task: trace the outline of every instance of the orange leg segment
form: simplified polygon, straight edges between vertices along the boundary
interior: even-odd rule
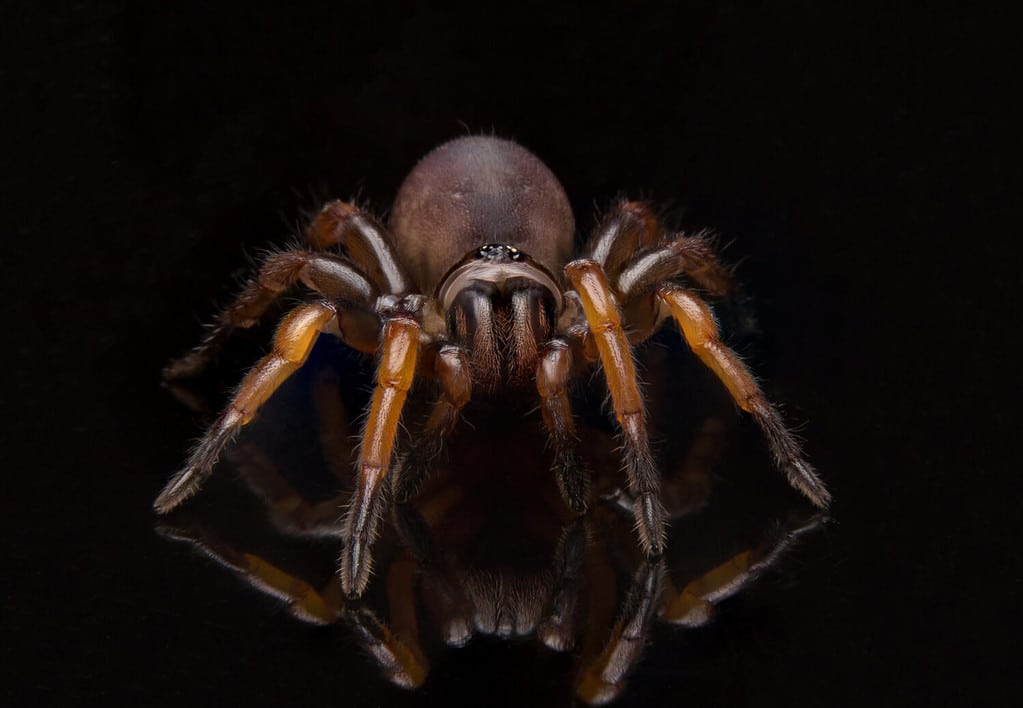
[[[666,513],[660,499],[660,478],[649,447],[643,400],[639,388],[631,349],[622,327],[620,313],[602,268],[595,261],[583,259],[571,262],[565,268],[566,275],[582,301],[584,313],[597,347],[612,400],[617,420],[624,434],[624,451],[630,491],[635,499],[635,513],[638,531],[645,550],[648,554],[660,554],[664,547]]]
[[[337,313],[335,307],[327,301],[298,306],[283,319],[275,335],[273,351],[259,362],[246,376],[226,409],[208,431],[192,454],[188,463],[164,488],[153,506],[159,514],[166,514],[197,492],[202,483],[210,474],[222,451],[244,425],[251,421],[259,409],[291,374],[304,364],[320,333],[336,322]]]
[[[751,414],[767,439],[778,467],[786,474],[789,482],[819,508],[827,508],[831,499],[830,493],[805,459],[799,445],[784,424],[777,410],[769,403],[749,370],[734,352],[721,342],[717,325],[708,306],[696,294],[673,285],[666,284],[657,288],[657,298],[666,305],[682,331],[684,338],[697,356],[723,383],[738,406],[743,410]]]
[[[377,373],[377,381],[367,422],[363,433],[357,487],[345,521],[344,532],[346,543],[341,560],[341,582],[345,593],[351,597],[359,597],[365,589],[371,570],[370,546],[382,512],[381,485],[390,463],[403,406],[414,378],[418,354],[420,326],[413,320],[406,318],[391,318],[385,325],[382,340],[381,360]]]

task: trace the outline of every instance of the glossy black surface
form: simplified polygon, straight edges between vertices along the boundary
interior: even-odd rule
[[[199,432],[198,418],[159,385],[159,368],[189,347],[252,253],[289,238],[294,223],[328,197],[360,194],[384,211],[406,172],[425,151],[467,129],[511,136],[538,153],[565,185],[581,230],[618,193],[648,197],[688,228],[715,228],[751,299],[761,332],[744,351],[799,431],[835,496],[834,523],[803,541],[773,574],[724,606],[713,624],[691,632],[657,626],[621,705],[895,705],[1001,703],[1019,686],[1010,621],[1019,601],[1018,464],[1011,455],[1019,388],[1012,332],[1018,319],[1018,274],[1006,247],[1015,232],[1006,109],[1017,59],[999,17],[966,9],[823,11],[811,2],[776,9],[728,4],[642,15],[623,6],[617,13],[531,18],[514,3],[480,27],[477,12],[445,17],[426,9],[328,5],[304,12],[226,5],[195,12],[92,2],[55,9],[5,7],[4,196],[0,289],[3,295],[3,571],[0,575],[0,689],[4,705],[245,703],[259,705],[567,705],[574,657],[538,650],[535,642],[486,640],[443,656],[422,693],[410,694],[382,681],[352,635],[339,628],[312,628],[214,563],[156,534],[151,502]],[[231,386],[265,339],[266,332],[243,336],[210,386]],[[758,477],[731,477],[722,469],[720,482],[741,505],[756,502]],[[764,454],[755,437],[739,435],[730,456],[755,461]]]

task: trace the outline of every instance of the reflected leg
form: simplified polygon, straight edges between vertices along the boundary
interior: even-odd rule
[[[808,519],[798,520],[778,528],[772,536],[757,548],[741,552],[727,561],[687,584],[680,593],[668,582],[662,599],[661,616],[665,621],[685,626],[701,626],[711,619],[718,603],[742,590],[754,580],[766,569],[772,566],[785,551],[801,536],[820,527],[828,520],[824,513],[817,513]]]
[[[605,647],[595,659],[584,666],[576,691],[578,697],[588,704],[604,704],[616,698],[624,686],[625,679],[641,654],[657,604],[664,572],[663,561],[659,560],[645,560],[634,575],[632,584]]]
[[[298,619],[315,624],[332,624],[338,620],[344,610],[344,600],[334,575],[330,578],[322,590],[318,590],[306,580],[288,573],[258,555],[241,551],[213,536],[205,529],[181,528],[163,524],[156,527],[159,534],[169,538],[190,543],[209,557],[241,575],[248,583],[262,592],[286,602],[291,613]]]

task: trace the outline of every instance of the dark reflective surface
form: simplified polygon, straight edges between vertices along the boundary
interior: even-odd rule
[[[641,351],[654,434],[659,446],[665,500],[673,519],[668,550],[663,559],[645,559],[637,544],[616,441],[607,411],[602,408],[599,376],[579,386],[576,397],[583,461],[596,480],[594,502],[583,516],[571,514],[557,488],[541,419],[529,398],[482,399],[471,405],[431,476],[411,503],[394,506],[374,547],[375,575],[364,598],[354,602],[342,596],[335,568],[341,542],[340,516],[354,482],[355,449],[373,364],[334,341],[319,344],[306,366],[286,383],[226,454],[210,485],[182,509],[160,519],[156,530],[168,540],[183,541],[234,573],[239,580],[279,600],[298,621],[327,626],[339,625],[378,668],[381,679],[410,690],[428,685],[431,667],[453,650],[493,639],[535,644],[537,651],[561,652],[571,657],[558,691],[589,704],[617,699],[649,641],[653,622],[695,628],[712,620],[718,604],[739,592],[779,560],[796,539],[827,522],[784,484],[764,453],[740,461],[726,454],[736,441],[736,419],[723,393],[670,329]],[[420,385],[406,413],[406,447],[425,417],[434,392]],[[213,410],[195,389],[172,387],[180,400],[208,420]]]

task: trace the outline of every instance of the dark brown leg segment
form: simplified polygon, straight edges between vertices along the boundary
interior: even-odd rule
[[[429,665],[418,644],[415,640],[406,641],[367,608],[360,606],[349,613],[348,617],[362,638],[364,647],[374,659],[391,682],[403,688],[410,689],[417,688],[425,682],[429,669]]]
[[[600,265],[606,273],[617,273],[619,268],[635,256],[637,251],[657,245],[661,238],[662,231],[655,215],[647,206],[639,202],[622,201],[612,210],[597,229],[587,246],[587,257]]]
[[[589,543],[589,534],[584,520],[580,518],[567,527],[562,534],[555,552],[552,565],[555,593],[538,628],[538,636],[545,645],[555,651],[568,651],[574,646],[576,639],[577,612],[579,603],[580,588],[583,580],[583,567]]]
[[[395,502],[404,503],[412,497],[429,473],[432,465],[440,455],[444,442],[457,425],[461,410],[470,400],[472,387],[468,364],[464,350],[457,346],[448,345],[441,348],[435,359],[434,372],[440,384],[441,396],[435,405],[422,431],[396,471],[392,483],[392,490]]]
[[[738,406],[750,414],[761,429],[772,451],[776,464],[786,475],[790,483],[819,508],[827,508],[832,497],[804,456],[799,445],[784,424],[777,410],[769,403],[748,369],[738,356],[720,341],[717,325],[708,306],[695,294],[673,285],[662,285],[657,291],[657,296],[668,308],[681,329],[684,337],[695,354],[723,383]]]
[[[324,249],[341,246],[353,262],[367,274],[380,291],[392,294],[403,294],[410,290],[409,282],[399,265],[382,227],[372,216],[355,206],[338,200],[325,205],[307,230],[307,239],[313,248]]]
[[[621,271],[613,281],[624,298],[649,292],[661,283],[682,274],[686,275],[714,296],[725,296],[734,286],[731,271],[719,262],[709,239],[700,236],[692,237],[679,237],[664,247],[637,258]]]
[[[395,317],[386,321],[381,347],[382,352],[370,411],[363,434],[357,485],[344,525],[345,546],[341,558],[341,581],[344,592],[350,597],[359,597],[364,591],[371,572],[371,546],[384,506],[382,483],[389,467],[402,410],[414,378],[418,353],[420,327],[413,319],[402,317]]]
[[[223,449],[244,425],[251,421],[260,407],[287,378],[305,362],[320,333],[336,322],[336,308],[329,302],[318,302],[297,307],[282,321],[275,337],[273,351],[259,362],[246,376],[226,409],[207,432],[193,453],[186,467],[171,479],[154,503],[157,513],[165,514],[195,493],[212,470]]]
[[[274,302],[287,290],[300,281],[328,299],[370,303],[375,292],[368,281],[354,269],[332,256],[314,253],[310,251],[294,250],[272,255],[264,261],[256,278],[248,284],[239,296],[219,316],[216,323],[198,346],[188,355],[169,364],[162,373],[166,379],[192,378],[201,374],[220,351],[233,330],[252,327]],[[354,336],[353,341],[357,343],[361,340]]]
[[[590,480],[587,471],[580,466],[576,454],[577,438],[571,405],[567,393],[567,385],[571,375],[572,359],[569,345],[561,340],[554,340],[547,344],[541,356],[536,374],[537,387],[541,400],[542,412],[554,449],[556,478],[563,497],[571,509],[577,513],[583,513],[589,504]]]
[[[622,328],[619,310],[600,265],[588,260],[576,260],[564,267],[566,275],[581,299],[587,321],[597,346],[617,419],[624,436],[624,452],[630,492],[635,499],[635,514],[637,527],[645,552],[650,555],[660,554],[664,547],[666,514],[660,498],[660,476],[649,447],[644,404],[640,393],[631,349]]]

